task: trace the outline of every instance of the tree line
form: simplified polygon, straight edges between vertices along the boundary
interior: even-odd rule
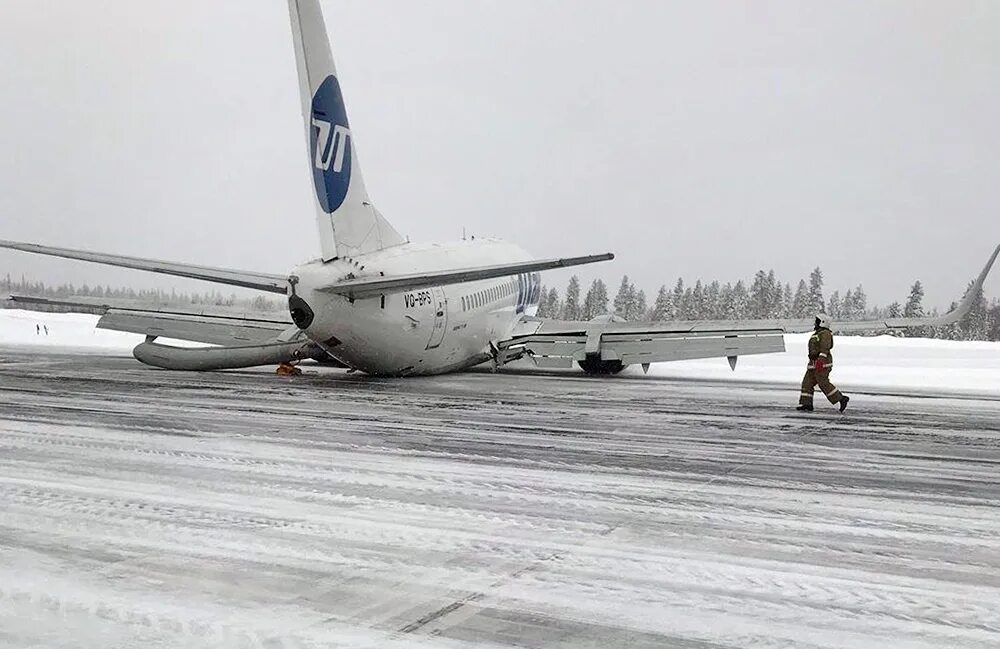
[[[205,306],[238,307],[258,311],[277,311],[286,309],[285,301],[274,299],[261,295],[250,297],[239,297],[233,293],[226,295],[218,291],[204,292],[178,292],[173,289],[167,291],[160,289],[135,289],[130,287],[90,286],[86,284],[79,286],[69,283],[64,283],[57,286],[50,286],[40,281],[31,281],[22,276],[17,280],[13,280],[8,272],[0,281],[0,307],[19,308],[17,304],[2,300],[3,296],[11,294],[46,298],[56,300],[71,300],[75,298],[105,298],[117,300],[133,300],[140,303],[176,306]],[[31,307],[38,310],[67,311],[65,307],[39,305]]]
[[[924,292],[921,282],[914,282],[906,299],[883,307],[869,305],[863,286],[859,285],[842,293],[838,289],[826,297],[822,270],[816,267],[807,279],[800,280],[793,291],[791,283],[781,283],[773,271],[759,270],[750,282],[722,283],[697,281],[691,286],[679,278],[672,288],[662,285],[650,305],[645,290],[637,288],[627,275],[623,276],[613,300],[603,279],[595,279],[582,297],[579,277],[572,276],[562,294],[554,287],[541,287],[538,316],[569,320],[588,320],[598,316],[613,314],[627,321],[772,319],[777,318],[809,318],[822,311],[835,320],[858,320],[939,315],[937,310],[926,310],[923,304]],[[14,281],[9,273],[0,280],[0,294],[18,294],[57,299],[70,299],[79,297],[121,299],[153,304],[234,307],[257,311],[279,311],[287,308],[284,301],[266,296],[240,297],[215,291],[199,293],[170,290],[64,284],[52,286],[22,278]],[[957,340],[1000,340],[1000,300],[988,301],[980,290],[972,310],[963,320],[953,325],[930,329],[908,330],[906,335]],[[18,305],[0,301],[0,306],[13,307]],[[66,311],[61,306],[45,310]]]
[[[697,280],[692,286],[678,278],[672,289],[663,284],[650,303],[644,290],[637,288],[626,274],[622,279],[612,300],[603,279],[595,279],[581,299],[581,286],[578,276],[572,276],[562,294],[555,288],[543,286],[540,293],[539,317],[573,320],[588,320],[598,316],[612,314],[627,321],[774,319],[779,318],[810,318],[821,312],[836,320],[875,320],[903,317],[937,316],[937,310],[928,310],[923,306],[924,290],[920,281],[914,282],[906,299],[884,306],[870,305],[863,285],[826,295],[822,269],[816,268],[793,289],[791,283],[779,281],[773,270],[758,270],[751,281],[726,282]],[[958,323],[945,327],[906,330],[906,335],[961,340],[1000,340],[1000,299],[988,302],[980,289],[970,313]],[[973,287],[971,281],[966,292]]]

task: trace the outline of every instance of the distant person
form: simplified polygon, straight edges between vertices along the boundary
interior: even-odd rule
[[[832,350],[834,343],[832,331],[828,327],[824,316],[817,316],[815,320],[815,333],[809,338],[808,349],[808,366],[802,382],[798,411],[814,411],[813,399],[815,387],[819,386],[831,404],[838,405],[841,413],[845,410],[850,399],[831,383],[829,379],[833,363]]]
[[[47,324],[43,324],[43,328],[46,336],[50,335],[49,334],[49,331],[47,327]]]
[[[40,325],[36,323],[36,335],[40,335]]]

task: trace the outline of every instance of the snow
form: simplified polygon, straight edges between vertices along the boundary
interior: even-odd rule
[[[917,338],[837,336],[834,350],[835,365],[831,380],[846,392],[863,389],[918,391],[967,395],[1000,396],[1000,343],[938,340]],[[76,351],[130,355],[132,348],[144,339],[141,335],[95,329],[98,316],[73,313],[44,313],[13,309],[0,311],[0,345],[41,347]],[[772,383],[794,385],[800,383],[805,366],[808,334],[786,336],[786,353],[740,357],[736,372],[731,371],[725,359],[709,359],[656,364],[650,368],[649,375],[667,378],[696,379],[730,382]],[[35,324],[48,325],[49,335],[35,333]],[[631,375],[642,374],[637,366],[628,370]],[[171,344],[185,344],[174,340]]]
[[[833,350],[834,364],[831,380],[846,392],[859,389],[921,391],[929,393],[946,392],[954,394],[1000,396],[1000,343],[980,341],[954,341],[918,338],[901,338],[883,335],[875,337],[837,336]],[[798,384],[805,369],[809,334],[785,335],[786,349],[784,353],[740,357],[735,373],[724,359],[707,359],[660,364],[650,367],[650,375],[678,378]]]
[[[130,356],[133,348],[146,339],[143,335],[95,328],[100,316],[89,314],[40,312],[17,309],[0,309],[0,346],[23,346],[56,350]],[[198,343],[161,338],[158,343],[192,346]],[[49,328],[47,333],[44,328],[37,331],[36,326]]]
[[[0,375],[0,647],[57,649],[418,647],[432,649],[632,647],[851,649],[996,649],[1000,644],[1000,482],[1000,401],[862,394],[844,416],[829,408],[806,416],[793,412],[786,387],[647,379],[591,380],[581,374],[472,372],[402,380],[377,379],[316,367],[293,379],[264,372],[191,373],[151,370],[127,357],[58,355],[6,348]]]

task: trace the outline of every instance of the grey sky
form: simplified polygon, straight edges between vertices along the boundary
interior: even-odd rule
[[[821,265],[831,289],[864,283],[871,301],[901,300],[915,277],[925,281],[928,304],[944,306],[958,296],[1000,238],[1000,2],[492,2],[324,2],[323,6],[369,192],[386,217],[413,240],[454,239],[463,231],[514,240],[540,257],[616,251],[618,260],[581,273],[586,283],[597,273],[614,283],[627,272],[649,293],[678,277],[736,279],[771,266],[787,281]],[[286,4],[280,0],[11,1],[5,2],[0,23],[0,237],[279,273],[318,253]],[[13,268],[47,280],[183,286],[175,280],[2,251],[0,272]],[[569,273],[550,273],[546,282],[563,286]],[[987,290],[1000,295],[1000,275]]]

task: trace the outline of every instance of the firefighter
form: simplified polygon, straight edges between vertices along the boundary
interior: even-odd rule
[[[817,316],[815,320],[815,333],[809,338],[808,349],[808,366],[802,382],[798,411],[814,411],[813,398],[815,387],[819,386],[831,404],[839,405],[841,413],[845,410],[850,399],[831,383],[829,379],[833,364],[832,349],[834,343],[832,331],[826,326],[828,324],[824,316]]]

